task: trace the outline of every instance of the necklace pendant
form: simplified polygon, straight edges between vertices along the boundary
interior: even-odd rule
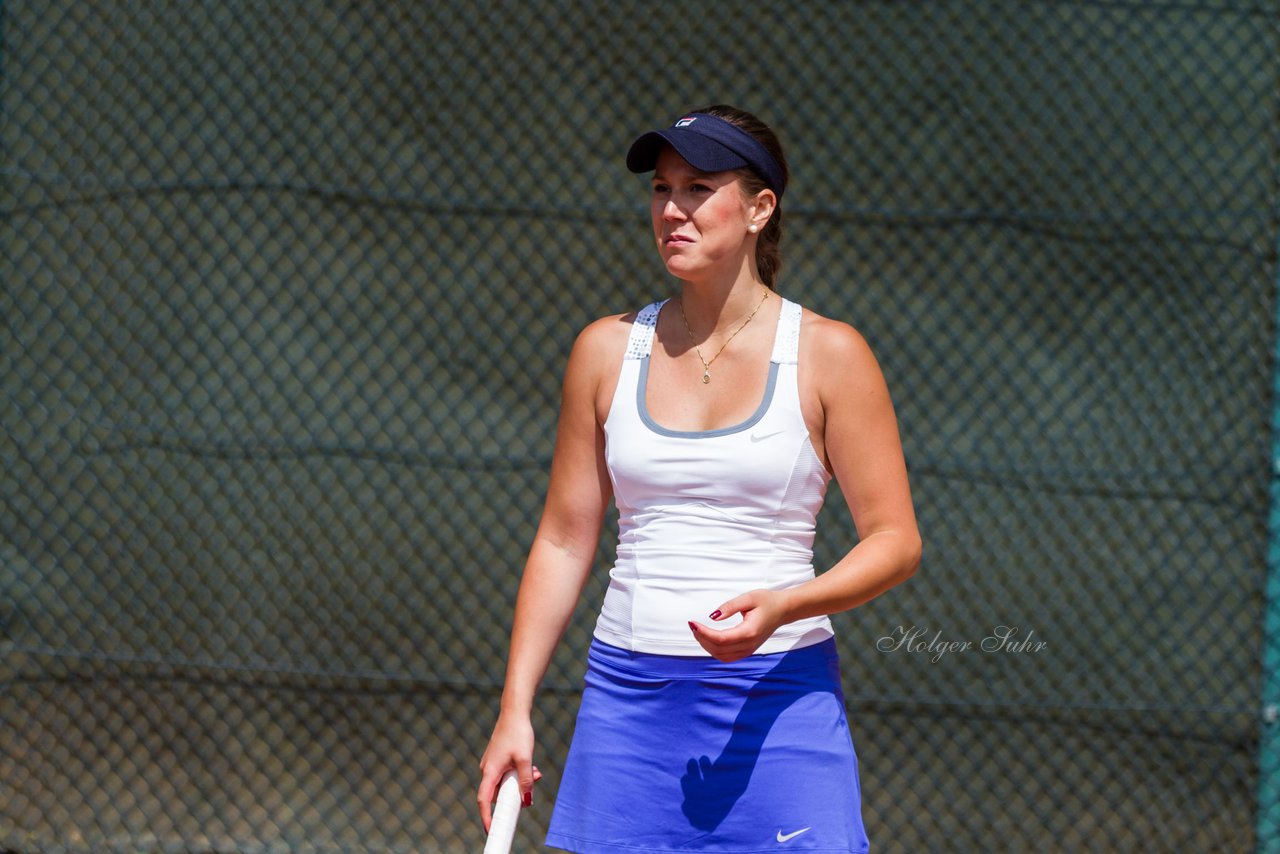
[[[710,377],[709,370],[704,370],[704,373],[702,377],[702,383],[707,385],[710,381]]]

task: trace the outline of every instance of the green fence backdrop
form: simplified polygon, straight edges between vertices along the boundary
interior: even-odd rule
[[[756,112],[779,129],[792,163],[782,293],[859,328],[882,361],[897,407],[927,554],[911,582],[835,621],[873,851],[1280,851],[1280,546],[1273,460],[1280,216],[1280,2],[1012,2],[689,3],[167,2],[5,0],[0,16],[0,848],[15,851],[479,851],[475,768],[495,715],[516,582],[541,509],[564,362],[576,331],[599,314],[630,310],[673,292],[648,238],[647,183],[621,163],[631,138],[701,102],[728,101]],[[519,829],[519,850],[541,850],[617,526],[611,515],[591,581],[537,705],[541,786]],[[837,489],[820,519],[817,567],[828,567],[856,537]]]

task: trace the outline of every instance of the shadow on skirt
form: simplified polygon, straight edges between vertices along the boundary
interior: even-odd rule
[[[782,653],[753,656],[728,664],[707,658],[634,653],[593,640],[590,651],[584,692],[547,839],[548,845],[583,854],[630,854],[647,851],[781,852],[788,851],[867,852],[868,842],[862,822],[857,763],[844,710],[835,642],[831,640]]]

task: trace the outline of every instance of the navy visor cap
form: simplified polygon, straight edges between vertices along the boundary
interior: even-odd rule
[[[640,173],[653,170],[663,144],[669,144],[694,168],[704,172],[717,172],[751,167],[780,198],[785,188],[782,169],[765,147],[753,137],[728,121],[707,114],[693,113],[678,120],[668,129],[644,133],[632,143],[625,160],[630,171]]]

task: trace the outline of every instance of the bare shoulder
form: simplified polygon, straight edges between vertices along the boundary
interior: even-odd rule
[[[583,348],[593,355],[604,355],[612,349],[625,349],[632,324],[637,316],[637,311],[628,313],[609,315],[596,319],[583,328],[578,335],[575,346]]]
[[[856,375],[870,372],[872,379],[880,377],[880,368],[869,344],[862,334],[850,324],[821,315],[805,308],[802,315],[802,345],[807,351],[808,362],[816,368],[821,375],[839,376],[846,380],[856,378],[848,376],[851,372]]]
[[[637,313],[629,313],[604,316],[588,324],[577,336],[565,370],[564,385],[566,402],[581,401],[593,412],[596,423],[601,425],[605,422],[617,382],[618,370],[624,356],[630,333]]]
[[[586,368],[594,370],[613,364],[622,357],[628,342],[631,327],[636,317],[635,311],[630,313],[610,315],[599,318],[591,322],[580,331],[576,338],[570,360],[571,366]]]

